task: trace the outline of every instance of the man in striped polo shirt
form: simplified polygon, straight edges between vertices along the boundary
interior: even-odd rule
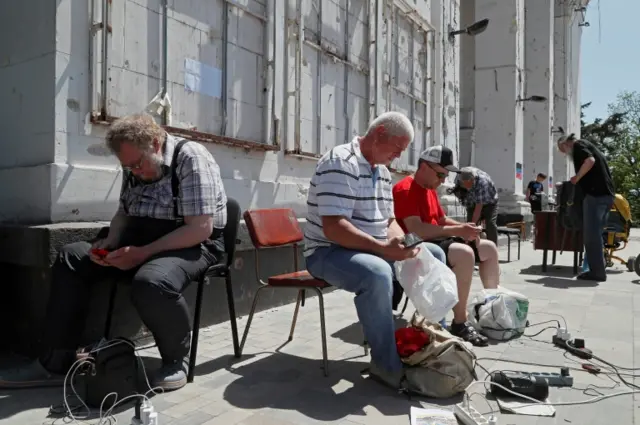
[[[335,147],[320,159],[310,184],[304,253],[310,274],[334,286],[356,294],[355,301],[357,312],[372,353],[370,373],[387,384],[398,388],[403,377],[403,366],[396,349],[392,306],[393,282],[393,262],[415,257],[419,248],[407,248],[402,244],[404,233],[394,218],[391,175],[386,165],[400,156],[412,141],[414,134],[413,126],[405,115],[395,112],[387,112],[374,119],[364,136],[357,137],[350,143]]]

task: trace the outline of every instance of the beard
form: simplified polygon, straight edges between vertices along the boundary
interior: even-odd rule
[[[163,175],[162,170],[163,159],[161,157],[153,155],[148,157],[147,160],[150,166],[153,171],[153,175],[147,175],[149,176],[144,175],[139,177],[143,182],[150,183],[160,180]]]

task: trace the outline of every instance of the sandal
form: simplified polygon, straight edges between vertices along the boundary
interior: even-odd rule
[[[462,325],[457,325],[452,323],[450,330],[451,334],[455,336],[459,337],[465,341],[470,343],[474,346],[483,347],[488,345],[488,338],[478,333],[474,327],[470,323],[466,322]]]

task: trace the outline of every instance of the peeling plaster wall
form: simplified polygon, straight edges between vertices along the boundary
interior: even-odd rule
[[[371,55],[369,34],[386,37],[385,25],[389,31],[388,11],[370,12],[372,0],[303,0],[301,4],[305,39],[322,47],[322,52],[305,42],[301,54],[300,117],[295,112],[297,1],[276,2],[271,43],[268,48],[273,61],[266,61],[264,23],[254,15],[267,16],[267,0],[238,0],[248,13],[219,0],[169,0],[167,84],[173,125],[264,143],[280,142],[283,149],[295,149],[298,139],[300,150],[319,154],[364,132],[372,116],[370,106],[374,99],[385,99],[377,107],[411,113],[418,134],[412,150],[408,150],[395,167],[411,170],[420,150],[432,144],[445,143],[457,152],[458,126],[458,51],[447,40],[448,25],[458,26],[458,1],[449,0],[421,0],[409,2],[437,31],[425,41],[411,32],[409,21],[400,15],[390,49],[380,37],[380,55]],[[30,223],[107,220],[116,209],[121,177],[115,159],[102,147],[106,127],[90,124],[89,117],[105,95],[109,115],[118,116],[141,111],[162,88],[162,12],[160,0],[125,0],[112,3],[107,94],[100,91],[101,61],[91,75],[89,5],[94,2],[99,12],[101,0],[78,2],[61,0],[42,7],[33,0],[20,2],[0,5],[3,35],[0,44],[0,75],[2,79],[0,128],[6,154],[0,160],[0,221]],[[314,159],[207,144],[220,166],[226,190],[245,208],[288,206],[304,217],[309,179],[316,165]],[[221,98],[185,89],[185,59],[192,59],[219,70],[225,68],[223,17],[228,12],[228,82],[226,107]],[[386,70],[389,80],[406,92],[428,103],[425,107],[398,92],[384,98],[383,76],[371,87],[370,69]],[[272,74],[270,132],[264,128],[265,83]],[[95,37],[96,59],[100,54],[100,33]],[[267,63],[274,65],[269,75]]]

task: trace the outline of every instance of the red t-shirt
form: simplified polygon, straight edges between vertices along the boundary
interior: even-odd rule
[[[407,232],[403,219],[413,216],[418,216],[425,223],[436,225],[440,223],[445,214],[442,208],[436,191],[432,189],[428,189],[424,188],[415,182],[413,176],[408,176],[403,179],[394,185],[393,190],[394,207],[395,217],[402,229]]]

